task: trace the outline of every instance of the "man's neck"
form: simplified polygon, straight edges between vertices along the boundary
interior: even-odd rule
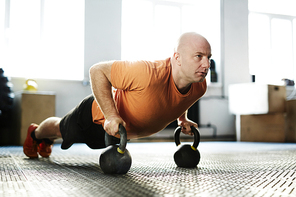
[[[181,94],[185,94],[190,90],[191,86],[191,84],[188,86],[183,88],[179,88],[177,87],[179,91]]]
[[[176,87],[179,91],[181,94],[185,94],[189,91],[191,87],[191,83],[187,82],[189,81],[184,80],[184,77],[181,76],[182,74],[179,70],[177,66],[178,65],[174,65],[174,61],[173,63],[171,59],[172,73],[172,75],[174,83],[175,83]]]

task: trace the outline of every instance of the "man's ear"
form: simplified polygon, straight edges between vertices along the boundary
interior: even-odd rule
[[[178,66],[182,65],[181,64],[180,53],[178,52],[174,52],[174,55],[173,56]]]

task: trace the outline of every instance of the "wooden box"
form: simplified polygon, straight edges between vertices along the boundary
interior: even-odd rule
[[[291,100],[287,101],[287,110],[286,127],[286,141],[289,142],[296,142],[296,100]]]
[[[15,94],[14,105],[14,126],[13,139],[13,143],[19,145],[23,145],[26,138],[28,126],[32,123],[39,124],[48,117],[55,116],[55,94],[52,92],[39,92],[35,93],[27,92],[19,92]]]
[[[240,141],[265,142],[285,142],[285,122],[286,114],[284,113],[272,113],[274,114],[252,115],[240,115]]]
[[[286,110],[286,90],[285,86],[280,86],[263,84],[249,83],[244,83],[240,84],[235,84],[229,85],[229,111],[234,114],[246,115],[251,114],[257,114],[278,113],[284,113]]]

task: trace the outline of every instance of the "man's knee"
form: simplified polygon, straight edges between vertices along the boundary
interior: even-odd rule
[[[54,126],[55,129],[54,129],[56,132],[56,136],[58,137],[62,137],[60,129],[60,124],[61,118],[56,117],[52,117],[55,118],[54,123],[53,122]]]
[[[42,122],[36,130],[36,134],[39,135],[35,137],[39,138],[38,137],[48,136],[57,137],[61,137],[60,126],[60,122],[61,118],[55,117],[50,117],[48,118]]]

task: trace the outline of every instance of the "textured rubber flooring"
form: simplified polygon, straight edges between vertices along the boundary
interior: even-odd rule
[[[22,147],[0,147],[0,196],[43,196],[77,196],[81,197],[86,196],[170,196],[237,196],[296,196],[296,144],[257,143],[227,142],[201,142],[198,148],[201,153],[201,160],[197,168],[191,169],[177,168],[173,160],[173,155],[176,150],[174,143],[128,143],[127,147],[132,156],[132,167],[126,175],[107,175],[102,172],[98,164],[98,158],[102,150],[92,150],[82,144],[77,144],[66,150],[61,150],[59,145],[54,146],[53,153],[50,158],[28,159],[22,152]]]

